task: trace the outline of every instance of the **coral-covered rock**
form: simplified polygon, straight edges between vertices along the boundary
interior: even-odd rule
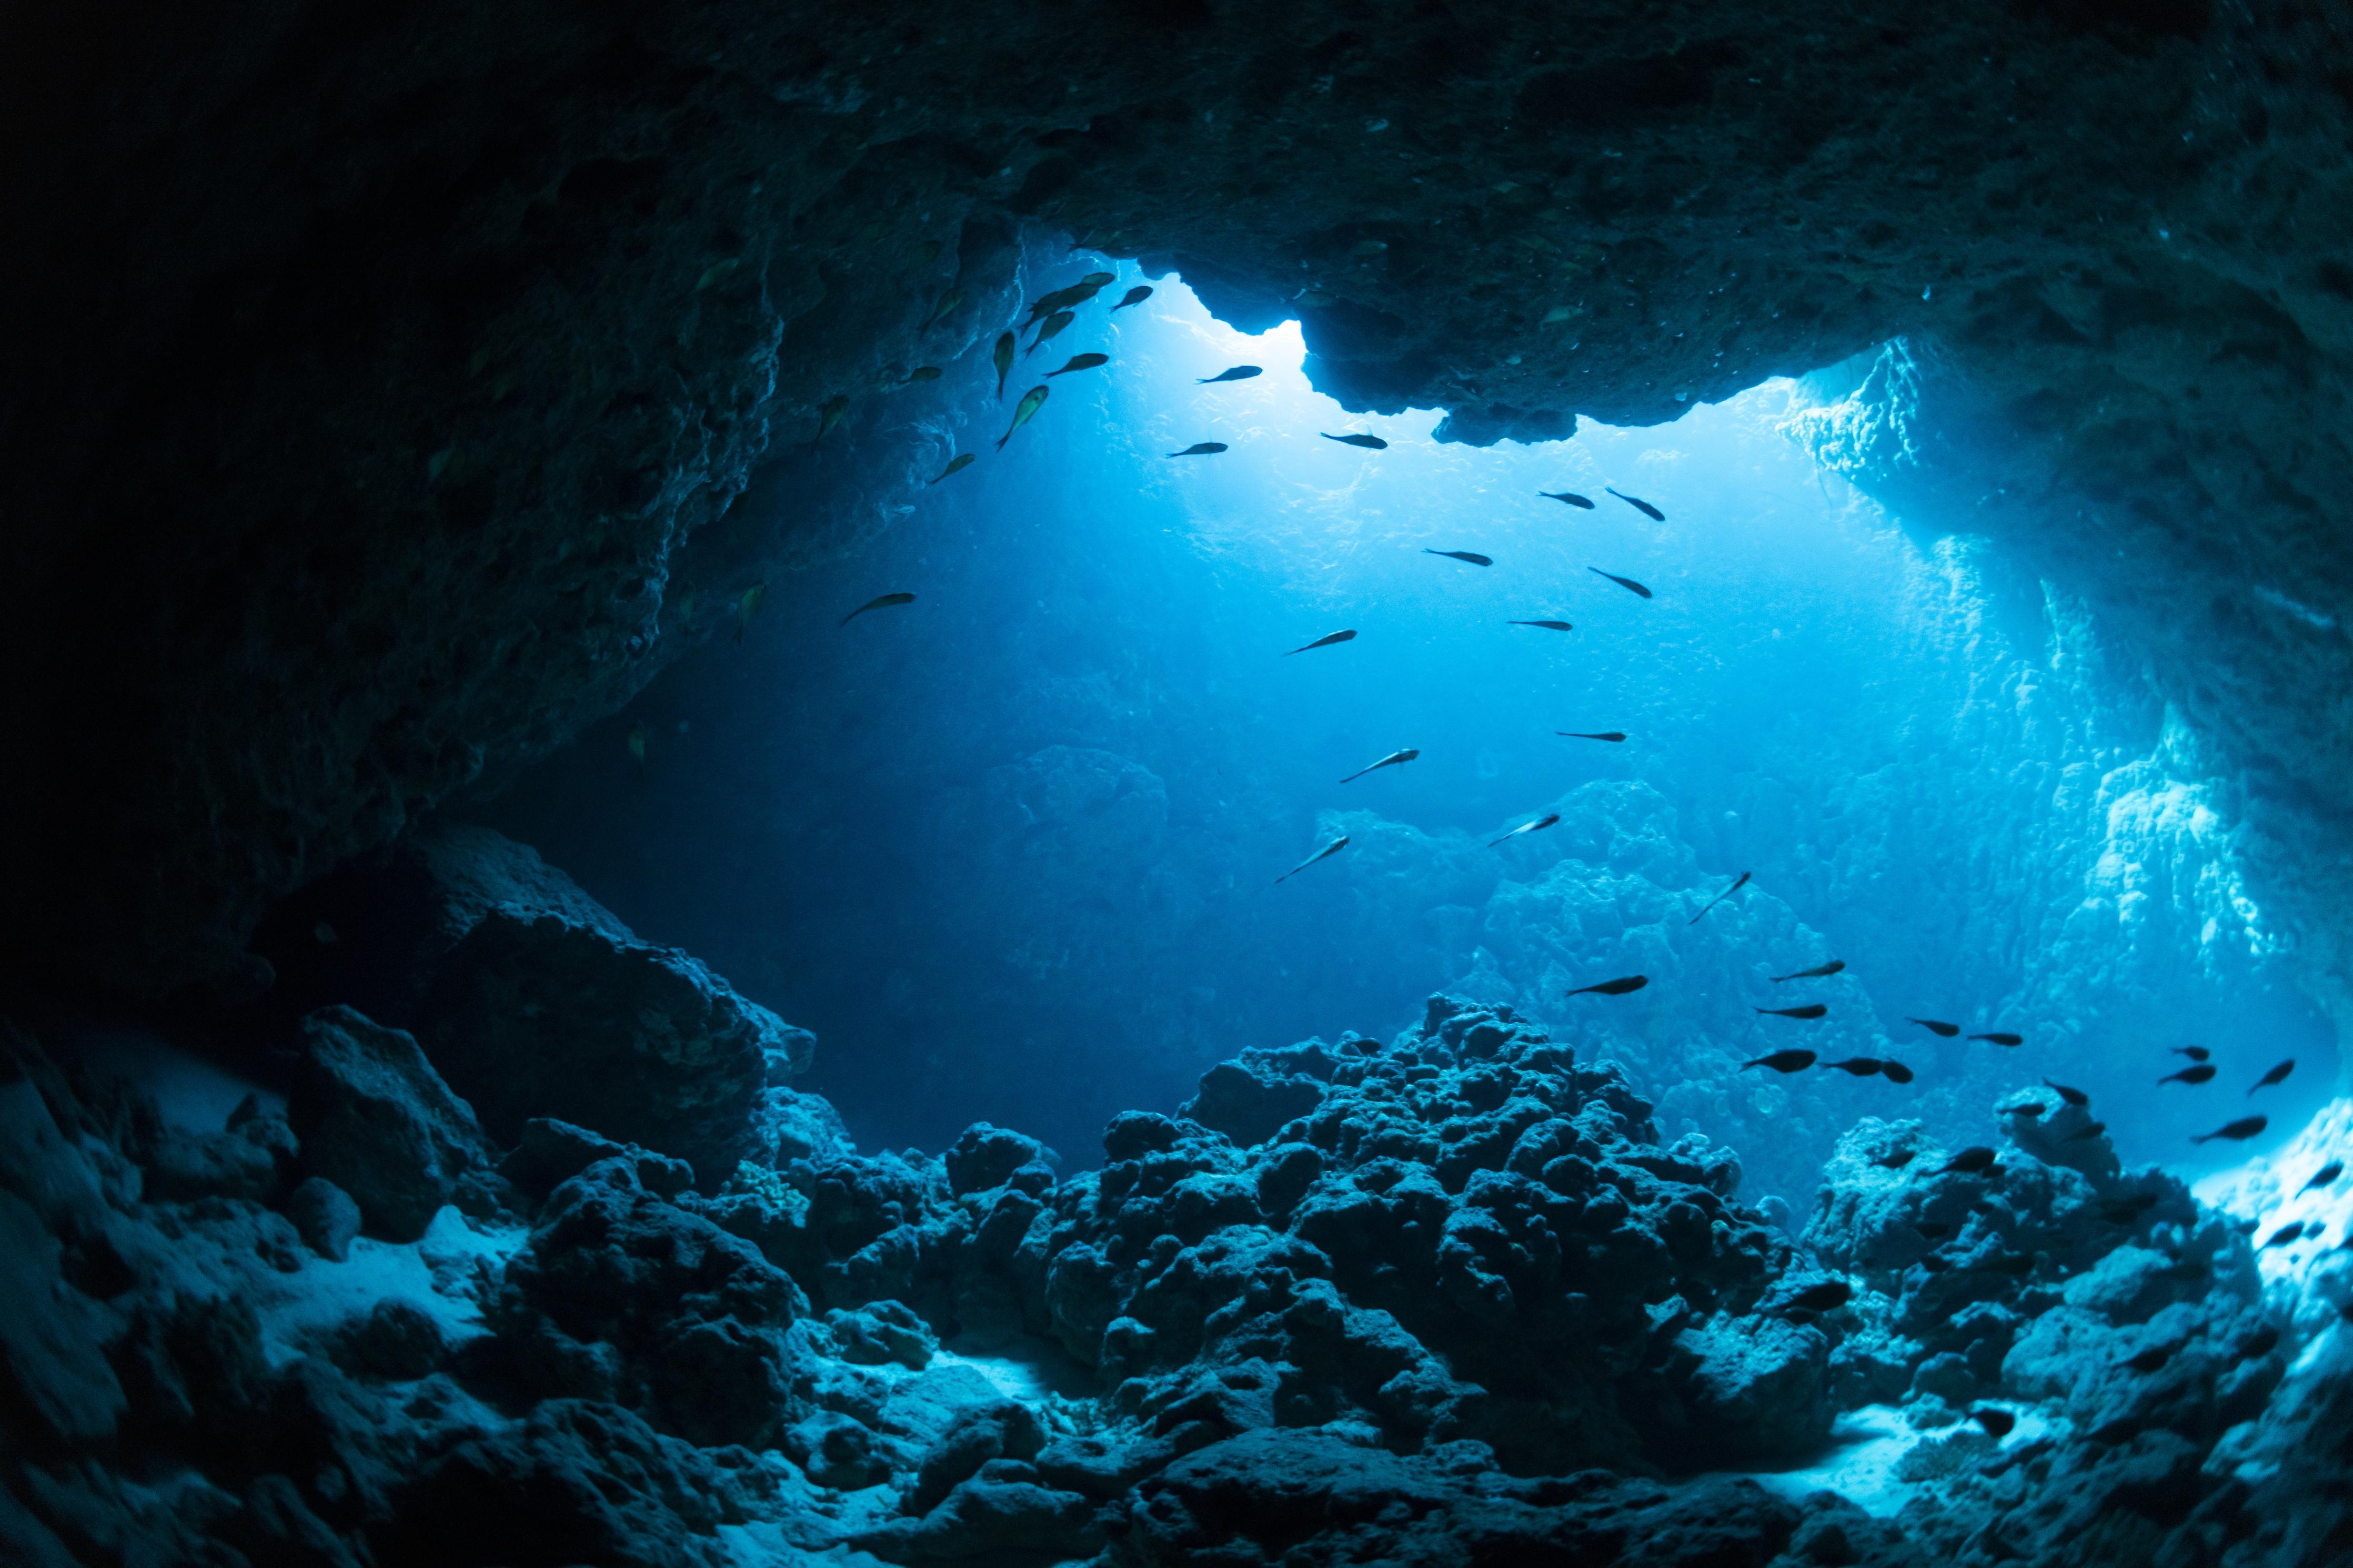
[[[322,1177],[312,1176],[301,1183],[288,1196],[283,1209],[308,1247],[332,1261],[343,1261],[349,1255],[351,1243],[361,1228],[362,1217],[357,1203],[344,1190]]]
[[[400,1241],[421,1237],[438,1208],[480,1186],[491,1162],[471,1107],[451,1091],[410,1036],[341,1006],[320,1010],[304,1021],[304,1046],[290,1103],[290,1120],[303,1142],[305,1172],[333,1183],[353,1197],[369,1232]]]

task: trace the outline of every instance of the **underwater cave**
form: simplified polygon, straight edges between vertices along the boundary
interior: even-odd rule
[[[0,261],[7,932],[0,970],[0,1559],[47,1567],[616,1568],[1989,1564],[2324,1568],[2353,1562],[2353,821],[2352,24],[2303,3],[1916,9],[1192,0],[1097,6],[267,7],[212,1],[0,18],[1,178],[17,229]]]

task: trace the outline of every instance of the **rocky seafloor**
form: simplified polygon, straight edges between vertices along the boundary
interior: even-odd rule
[[[2294,1264],[2166,1173],[2123,1169],[2084,1109],[2058,1105],[1967,1158],[1907,1122],[1863,1119],[1841,1140],[1801,1235],[1743,1205],[1738,1158],[1696,1135],[1662,1144],[1646,1087],[1501,1006],[1441,994],[1401,1034],[1247,1051],[1210,1070],[1181,1108],[1119,1115],[1083,1173],[1019,1131],[976,1124],[942,1154],[858,1152],[827,1102],[792,1088],[814,1045],[680,952],[646,945],[530,852],[479,828],[427,837],[396,868],[416,897],[375,931],[312,930],[342,966],[311,975],[316,1005],[237,1063],[260,1086],[207,1128],[75,1046],[11,1026],[0,1040],[1,1541],[11,1563],[134,1564],[1230,1563],[2326,1563],[2353,1551],[2351,1252],[2307,1247]]]

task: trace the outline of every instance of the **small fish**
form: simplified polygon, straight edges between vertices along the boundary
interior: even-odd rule
[[[1655,521],[1665,521],[1664,513],[1646,500],[1617,491],[1613,488],[1605,487],[1606,492],[1628,503]]]
[[[938,299],[924,324],[926,328],[937,322],[954,310],[963,302],[965,297],[962,289],[951,289],[943,293]]]
[[[1842,960],[1832,959],[1820,965],[1780,976],[1771,977],[1772,982],[1777,984],[1797,979],[1829,977],[1841,972],[1847,967]]]
[[[2084,1128],[2069,1135],[2063,1142],[2084,1142],[2098,1137],[2106,1131],[2106,1123],[2096,1121],[2089,1123]]]
[[[1418,749],[1405,749],[1391,753],[1368,766],[1343,778],[1338,782],[1345,784],[1369,773],[1388,766],[1403,764],[1418,758],[1419,752]]]
[[[2192,1136],[2191,1142],[2198,1144],[2219,1139],[2241,1142],[2262,1133],[2269,1124],[2265,1116],[2257,1115],[2235,1120],[2208,1134]]]
[[[1905,1021],[1926,1028],[1940,1037],[1949,1038],[1960,1033],[1958,1025],[1940,1021],[1905,1016]]]
[[[2250,1096],[2257,1089],[2277,1084],[2286,1079],[2294,1069],[2295,1063],[2295,1058],[2289,1058],[2270,1068],[2248,1091]]]
[[[2188,1046],[2173,1048],[2173,1054],[2183,1054],[2196,1062],[2205,1062],[2210,1058],[2211,1053],[2207,1048],[2200,1046]]]
[[[1595,503],[1586,497],[1573,492],[1537,492],[1548,499],[1555,499],[1579,510],[1594,510]]]
[[[1568,991],[1566,994],[1571,996],[1587,994],[1594,994],[1615,996],[1630,994],[1644,988],[1649,983],[1647,975],[1637,974],[1609,980]]]
[[[1785,1309],[1794,1309],[1810,1312],[1828,1312],[1845,1305],[1852,1297],[1852,1286],[1841,1280],[1831,1280],[1808,1287],[1790,1297],[1784,1304]]]
[[[627,737],[627,747],[631,757],[641,766],[646,761],[648,734],[644,723],[640,721],[633,724]]]
[[[1050,316],[1040,327],[1025,353],[1024,357],[1034,354],[1044,342],[1054,338],[1070,326],[1075,319],[1074,312],[1065,310]]]
[[[1915,1151],[1904,1149],[1890,1152],[1874,1159],[1873,1163],[1878,1166],[1889,1169],[1901,1169],[1909,1164],[1915,1157]]]
[[[820,427],[814,440],[820,440],[842,420],[849,405],[848,395],[837,394],[819,407]]]
[[[2035,1101],[2008,1108],[2005,1113],[2029,1119],[2041,1118],[2048,1109],[2042,1102]]]
[[[2012,1032],[1975,1033],[1968,1037],[1972,1040],[1981,1040],[2005,1047],[2017,1047],[2022,1045],[2022,1037]]]
[[[1111,310],[1115,310],[1137,305],[1152,296],[1155,290],[1151,285],[1137,285],[1130,289],[1125,294]]]
[[[1018,404],[1007,433],[997,443],[997,449],[1002,449],[1012,434],[1031,419],[1046,403],[1050,390],[1041,384],[1029,391]]]
[[[1372,450],[1386,450],[1389,444],[1382,438],[1369,434],[1355,433],[1336,436],[1327,433],[1318,432],[1324,438],[1362,448]]]
[[[917,367],[910,371],[902,384],[913,384],[939,380],[943,374],[941,367],[926,365]]]
[[[2305,1237],[2306,1227],[2302,1222],[2295,1222],[2277,1229],[2257,1250],[2265,1250],[2290,1244]]]
[[[916,595],[912,593],[896,592],[881,595],[864,604],[843,617],[839,625],[846,626],[849,620],[875,609],[906,605],[914,602]]]
[[[1058,370],[1047,374],[1047,379],[1062,374],[1093,368],[1107,363],[1109,356],[1099,353],[1089,353],[1074,356]]]
[[[2329,1186],[2341,1175],[2344,1166],[2341,1161],[2332,1161],[2316,1171],[2299,1190],[2298,1194]]]
[[[934,485],[960,471],[976,460],[976,454],[963,453],[953,458],[940,474],[926,483]]]
[[[1113,273],[1096,271],[1083,275],[1078,287],[1084,289],[1089,298],[1116,279]]]
[[[1288,872],[1275,879],[1276,885],[1321,860],[1337,853],[1347,846],[1350,840],[1348,836],[1343,835],[1327,845]]]
[[[2218,1069],[2210,1064],[2195,1064],[2158,1080],[2158,1084],[2178,1081],[2191,1085],[2203,1084],[2215,1077]]]
[[[2104,1202],[2100,1206],[2103,1215],[2114,1223],[2130,1223],[2147,1213],[2161,1201],[2160,1194],[2144,1191]]]
[[[1715,906],[1733,895],[1750,881],[1752,873],[1745,869],[1727,889],[1702,908],[1686,924],[1694,925]],[[1809,1016],[1820,1016],[1820,1011]]]
[[[2043,1081],[2046,1087],[2052,1089],[2061,1098],[2063,1103],[2068,1106],[2081,1108],[2088,1105],[2088,1095],[2081,1089],[2055,1083],[2046,1078]]]
[[[757,612],[765,595],[766,584],[761,582],[745,590],[737,602],[737,627],[734,639],[739,645],[743,642],[749,624]]]
[[[1902,1063],[1890,1059],[1882,1059],[1882,1074],[1892,1082],[1901,1085],[1912,1082],[1915,1076],[1913,1071]]]
[[[1627,738],[1626,733],[1621,731],[1581,732],[1556,731],[1556,735],[1567,738],[1579,738],[1611,743],[1622,743]]]
[[[1489,844],[1488,847],[1494,847],[1514,837],[1545,829],[1556,825],[1561,818],[1558,813],[1549,813],[1533,821],[1518,826]]]
[[[1588,571],[1602,576],[1641,597],[1647,599],[1653,597],[1652,592],[1646,586],[1633,580],[1601,571],[1598,568],[1588,567]]]
[[[1208,384],[1235,382],[1254,378],[1262,374],[1262,368],[1255,365],[1237,365],[1228,369],[1212,377],[1199,378],[1198,384]]]
[[[1574,631],[1573,624],[1565,621],[1564,620],[1514,620],[1506,623],[1516,626],[1524,626],[1563,632]]]
[[[1351,641],[1358,635],[1353,628],[1329,634],[1299,647],[1288,651],[1284,657],[1300,652]]]
[[[1970,1411],[1970,1415],[1987,1434],[1998,1441],[2005,1437],[2016,1427],[2016,1416],[2009,1411],[1989,1406],[1978,1406]]]
[[[1855,1077],[1876,1076],[1882,1072],[1883,1065],[1878,1058],[1858,1058],[1834,1062],[1825,1062],[1823,1067],[1845,1071]]]
[[[1774,1009],[1754,1008],[1758,1015],[1782,1016],[1802,1020],[1813,1020],[1825,1016],[1828,1011],[1826,1005],[1811,1004],[1788,1008]]]
[[[1923,1221],[1915,1223],[1914,1228],[1925,1238],[1931,1241],[1940,1240],[1952,1233],[1952,1226],[1944,1222]]]
[[[1014,363],[1018,340],[1015,331],[1005,331],[997,340],[992,358],[998,377],[997,394],[998,400],[1002,399],[1007,378]]]
[[[1997,1157],[1996,1150],[1984,1146],[1972,1146],[1964,1149],[1955,1155],[1937,1173],[1958,1173],[1971,1174],[1983,1173],[1993,1166]]]
[[[1482,567],[1493,566],[1493,559],[1486,555],[1466,551],[1440,551],[1424,548],[1423,552],[1453,559]]]
[[[2172,1356],[2179,1345],[2162,1345],[2147,1348],[2125,1360],[2121,1364],[2128,1369],[2144,1373],[2151,1373],[2160,1369]]]
[[[1228,445],[1221,442],[1205,441],[1197,443],[1184,450],[1168,454],[1168,458],[1178,458],[1222,453],[1229,449]]]
[[[1789,1049],[1778,1052],[1744,1063],[1741,1071],[1762,1066],[1783,1075],[1802,1070],[1813,1065],[1817,1058],[1815,1052],[1800,1049]]]

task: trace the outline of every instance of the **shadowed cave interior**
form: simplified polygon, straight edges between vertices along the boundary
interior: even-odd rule
[[[1311,4],[1265,15],[1215,1],[1086,10],[877,7],[119,8],[5,22],[7,370],[0,384],[9,912],[0,1037],[0,1545],[37,1565],[1517,1563],[2329,1565],[2353,1555],[2353,1101],[2347,1099],[2348,637],[2348,46],[2326,6],[2086,5],[1975,13]]]

